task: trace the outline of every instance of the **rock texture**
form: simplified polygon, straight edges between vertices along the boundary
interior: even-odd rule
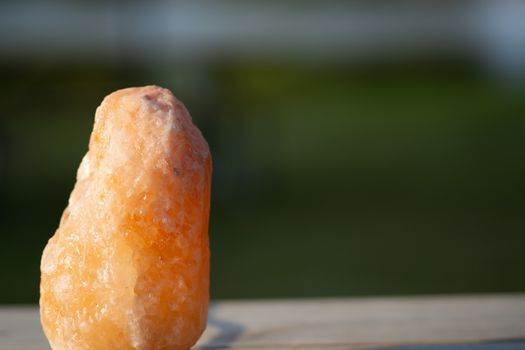
[[[153,86],[119,90],[106,97],[97,111],[88,151],[80,165],[75,186],[56,232],[45,248],[41,261],[40,308],[42,325],[52,348],[56,350],[87,350],[138,349],[142,350],[189,349],[205,329],[209,296],[209,267],[208,226],[211,170],[211,158],[207,144],[185,108],[168,90]]]

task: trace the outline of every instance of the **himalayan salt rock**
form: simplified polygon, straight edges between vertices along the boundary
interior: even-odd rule
[[[210,192],[211,160],[208,146],[183,105],[167,90],[153,86],[118,90],[106,97],[97,111],[88,151],[80,165],[76,183],[58,229],[45,248],[41,263],[40,308],[42,325],[53,350],[172,349],[189,349],[205,329],[209,296],[209,269],[208,226]]]

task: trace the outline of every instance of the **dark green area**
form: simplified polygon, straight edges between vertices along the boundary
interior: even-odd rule
[[[141,66],[81,65],[40,65],[2,64],[0,128],[0,229],[3,241],[0,247],[0,273],[5,283],[0,290],[0,303],[36,302],[38,298],[39,260],[43,247],[56,228],[74,182],[76,169],[86,150],[95,109],[105,94],[122,87],[155,83],[170,88],[185,103],[210,144],[214,158],[213,198],[210,231],[212,250],[212,298],[243,298],[525,291],[525,89],[502,85],[461,64],[446,62],[365,67],[272,65],[258,62],[235,62],[216,65],[159,66],[149,70]]]

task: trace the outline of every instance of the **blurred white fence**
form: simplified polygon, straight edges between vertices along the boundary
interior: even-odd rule
[[[139,60],[215,61],[223,59],[246,57],[260,59],[299,60],[319,62],[328,61],[388,60],[411,55],[471,55],[504,72],[523,72],[525,63],[525,1],[500,0],[496,1],[421,2],[411,1],[379,2],[244,2],[240,1],[148,2],[36,2],[25,3],[13,1],[0,4],[0,59],[25,59],[35,57],[83,60],[110,60],[124,57]]]

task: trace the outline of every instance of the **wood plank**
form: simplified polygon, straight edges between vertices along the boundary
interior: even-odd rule
[[[415,344],[476,343],[494,341],[525,341],[525,295],[508,295],[506,296],[483,296],[376,298],[352,299],[240,302],[219,304],[212,307],[210,315],[210,328],[198,344],[205,348],[218,348],[227,346],[251,348],[256,347],[277,348],[291,346],[295,347],[346,348]]]
[[[196,349],[331,349],[380,348],[389,347],[396,349],[465,350],[506,350],[525,349],[525,294],[519,295],[496,295],[474,296],[376,298],[240,301],[213,302],[210,312],[209,326]],[[0,312],[0,350],[37,350],[50,349],[40,329],[37,307],[1,307]]]
[[[38,308],[31,306],[25,306],[21,307],[0,307],[0,350],[49,350],[50,348],[41,330],[39,319]]]

